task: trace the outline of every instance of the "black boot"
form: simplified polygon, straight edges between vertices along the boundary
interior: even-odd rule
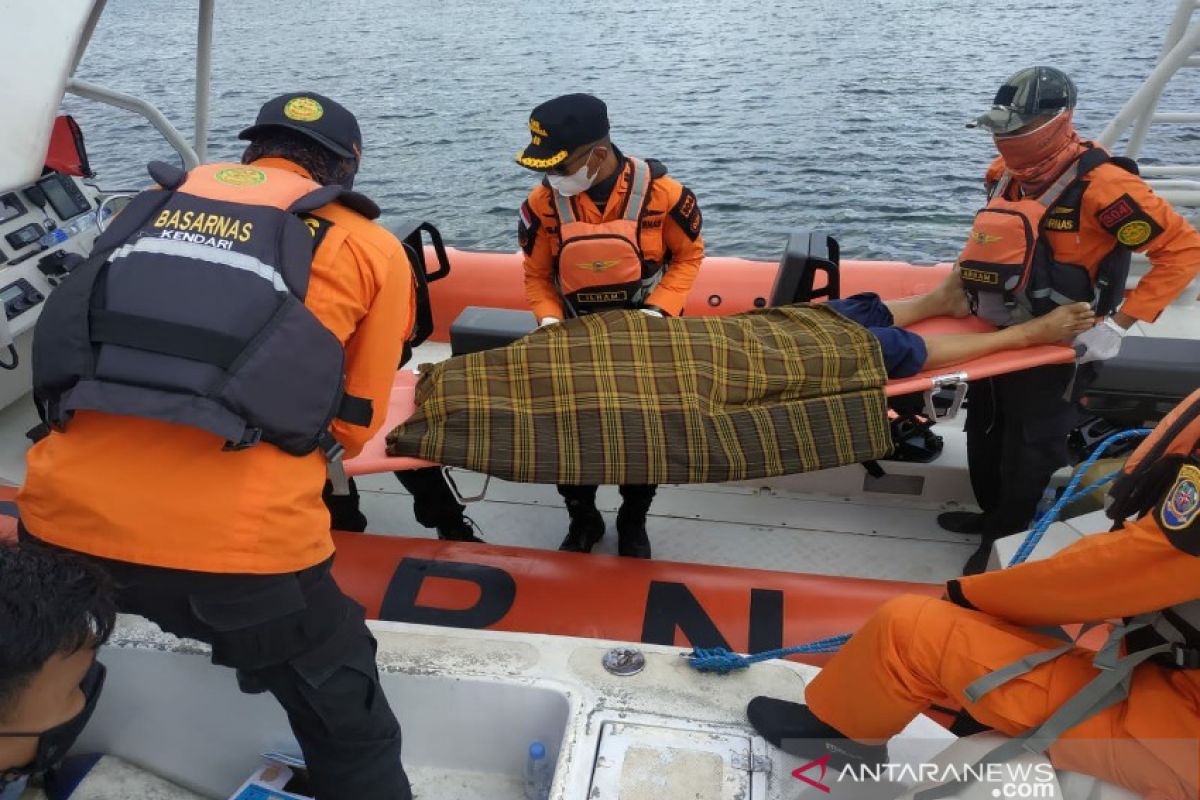
[[[354,479],[348,481],[349,493],[345,495],[334,495],[332,483],[327,480],[322,492],[322,498],[331,517],[331,529],[352,532],[364,532],[368,524],[367,519],[360,509],[360,498]]]
[[[464,516],[448,524],[437,525],[438,538],[442,540],[481,543],[486,542],[476,534],[477,529],[474,522]]]
[[[986,515],[981,512],[953,511],[940,513],[937,518],[937,524],[944,530],[959,534],[978,535],[983,533]]]
[[[647,559],[651,559],[651,548],[646,529],[646,511],[639,508],[630,509],[627,504],[623,504],[618,513],[616,524],[618,533],[618,552],[619,556]]]
[[[980,574],[987,571],[990,558],[994,543],[999,537],[984,535],[977,550],[970,557],[964,565],[962,576],[968,576]]]
[[[819,719],[804,705],[760,696],[753,699],[747,707],[747,716],[754,729],[771,744],[793,755],[815,760],[829,754],[829,769],[837,771],[847,766],[854,768],[862,766],[873,768],[888,762],[888,750],[886,745],[865,745],[852,740]]]
[[[605,521],[593,502],[568,499],[565,504],[571,519],[567,536],[563,540],[558,549],[564,551],[588,553],[603,536],[605,532]]]

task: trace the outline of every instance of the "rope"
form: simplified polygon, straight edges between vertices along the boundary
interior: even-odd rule
[[[1113,434],[1102,441],[1082,464],[1054,505],[1038,518],[1029,533],[1008,564],[1009,567],[1026,562],[1052,523],[1056,521],[1063,508],[1080,498],[1110,483],[1120,475],[1120,469],[1094,482],[1081,490],[1077,489],[1085,474],[1100,458],[1111,445],[1130,438],[1140,438],[1149,435],[1151,429],[1132,429]]]
[[[766,651],[750,655],[743,655],[731,652],[723,648],[696,648],[690,653],[683,654],[688,660],[690,666],[699,671],[726,674],[738,669],[746,668],[755,663],[800,654],[827,654],[834,653],[851,638],[851,634],[847,633],[788,648]]]
[[[1110,446],[1124,440],[1150,436],[1150,428],[1137,428],[1130,431],[1121,431],[1102,441],[1080,466],[1055,504],[1039,518],[1007,565],[1024,564],[1062,510],[1075,501],[1116,480],[1121,473],[1120,469],[1081,489],[1077,489],[1086,474]],[[850,632],[779,650],[768,650],[745,656],[722,648],[696,648],[683,654],[692,669],[724,675],[762,661],[768,661],[789,656],[824,654],[838,651],[851,637]]]
[[[1090,484],[1082,490],[1077,489],[1084,475],[1100,458],[1111,445],[1127,439],[1148,436],[1151,429],[1134,429],[1116,433],[1104,439],[1081,465],[1061,496],[1052,507],[1037,519],[1034,526],[1010,562],[1009,567],[1026,561],[1049,527],[1067,505],[1116,479],[1121,474],[1118,470]],[[695,648],[689,653],[682,654],[688,661],[689,666],[701,672],[725,674],[768,660],[803,654],[833,654],[852,637],[847,633],[788,648],[784,648],[747,655],[734,653],[724,648]]]

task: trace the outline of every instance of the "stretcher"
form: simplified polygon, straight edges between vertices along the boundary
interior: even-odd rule
[[[968,381],[1047,364],[1068,363],[1075,357],[1069,346],[1039,346],[1017,351],[1004,352],[966,362],[951,368],[924,372],[912,377],[889,381],[886,392],[889,397],[924,394],[927,415],[932,418],[949,419],[956,414],[964,398]],[[364,447],[359,455],[345,462],[346,474],[352,476],[414,469],[438,465],[417,458],[387,456],[385,441],[387,434],[413,414],[416,408],[414,398],[417,375],[410,370],[399,370],[394,382],[385,423],[380,430]],[[974,318],[929,320],[913,327],[921,335],[980,332],[992,329],[987,323]],[[933,403],[933,392],[948,388],[955,390],[950,410],[935,410]]]
[[[922,265],[879,261],[841,261],[837,240],[818,232],[796,232],[790,236],[779,263],[727,257],[706,257],[684,313],[691,316],[735,314],[763,307],[849,296],[861,292],[875,292],[885,299],[909,297],[932,291],[948,274],[951,264]],[[500,346],[532,330],[536,323],[526,310],[521,253],[492,253],[416,247],[420,239],[411,242],[425,262],[440,264],[437,282],[429,287],[435,341],[451,341],[456,355],[489,346]],[[970,381],[1046,365],[1071,363],[1076,355],[1068,345],[1042,345],[990,355],[887,383],[888,397],[921,395],[927,418],[949,420],[960,411]],[[1166,359],[1175,363],[1198,363],[1195,343],[1184,342],[1168,353],[1132,338],[1124,345],[1128,352],[1105,367],[1114,386],[1106,391],[1103,370],[1093,402],[1100,406],[1131,402],[1128,393],[1146,387],[1147,369],[1154,373],[1158,384]],[[434,466],[416,458],[386,456],[385,436],[414,412],[415,374],[401,370],[394,385],[386,423],[359,455],[345,464],[350,476]],[[966,334],[995,330],[989,323],[974,317],[961,319],[943,318],[926,320],[910,328],[922,336]],[[1173,391],[1159,404],[1169,408],[1183,396]],[[935,404],[934,396],[949,391],[949,402]],[[1175,379],[1184,384],[1200,381],[1194,374]],[[1137,411],[1145,410],[1145,403],[1134,403]]]

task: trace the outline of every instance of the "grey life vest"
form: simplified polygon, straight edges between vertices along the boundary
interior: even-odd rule
[[[372,420],[371,402],[344,392],[344,351],[339,339],[304,305],[314,253],[314,237],[298,214],[338,201],[373,219],[379,210],[370,200],[335,186],[322,187],[283,170],[228,164],[205,165],[187,173],[161,163],[152,163],[149,172],[162,189],[140,193],[99,238],[92,256],[77,267],[47,300],[35,330],[33,357],[34,398],[45,427],[68,432],[73,412],[85,410],[146,418],[203,429],[223,439],[226,449],[237,450],[266,442],[298,457],[319,449],[336,465],[343,450],[329,431],[335,417],[359,426]],[[252,187],[259,203],[239,202],[240,187]]]

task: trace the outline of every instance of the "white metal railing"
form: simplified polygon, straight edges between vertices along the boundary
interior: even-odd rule
[[[1157,108],[1165,87],[1180,70],[1200,67],[1200,22],[1193,22],[1194,15],[1200,8],[1198,0],[1179,0],[1156,67],[1098,137],[1098,141],[1107,147],[1113,147],[1127,132],[1131,133],[1124,154],[1136,160],[1141,152],[1151,125],[1159,124],[1200,125],[1200,113],[1181,111],[1159,112]],[[1176,205],[1200,207],[1200,165],[1148,165],[1141,170],[1151,185],[1166,199]]]
[[[186,169],[191,169],[206,160],[208,131],[210,120],[211,61],[215,0],[199,0],[195,87],[195,117],[193,142],[189,143],[156,106],[146,100],[72,77],[66,87],[66,91],[81,97],[136,113],[146,118],[180,156]],[[96,0],[80,41],[72,69],[72,76],[78,67],[108,0]]]

